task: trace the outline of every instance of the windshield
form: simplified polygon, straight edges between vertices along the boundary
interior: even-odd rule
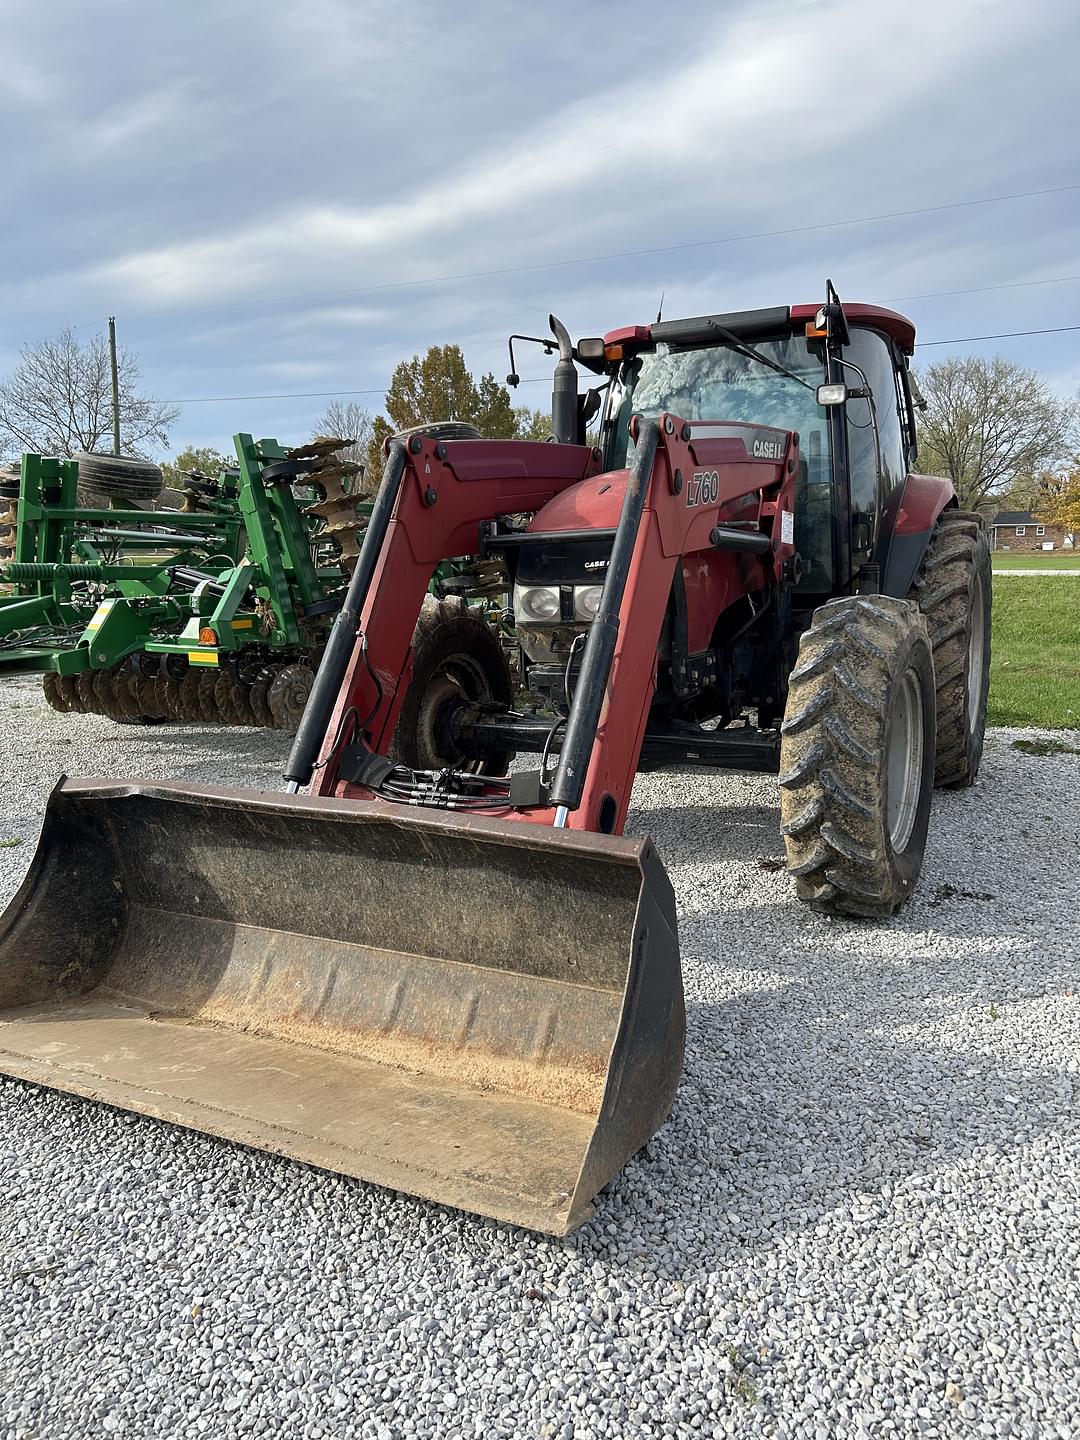
[[[612,388],[607,409],[604,439],[608,466],[615,469],[628,464],[633,452],[627,429],[632,413],[654,416],[666,410],[686,420],[725,420],[751,422],[799,432],[806,450],[810,434],[817,431],[823,450],[827,445],[826,412],[816,404],[815,387],[825,379],[822,359],[810,353],[805,337],[786,334],[781,338],[755,342],[754,349],[799,379],[777,372],[756,359],[721,342],[693,349],[659,346],[626,362]]]
[[[753,349],[792,374],[784,375],[721,340],[704,347],[674,348],[662,344],[625,362],[609,394],[602,437],[607,468],[616,469],[630,464],[635,450],[627,429],[632,414],[653,417],[666,410],[686,420],[726,420],[755,423],[799,432],[802,459],[796,507],[796,544],[803,562],[802,590],[827,590],[832,586],[831,483],[827,413],[816,401],[816,386],[825,380],[823,359],[811,352],[805,336],[787,333],[777,338],[753,342]]]

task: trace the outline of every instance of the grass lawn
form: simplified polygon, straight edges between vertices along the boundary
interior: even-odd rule
[[[1070,551],[1040,552],[1028,554],[998,551],[992,553],[992,566],[994,570],[1004,570],[1033,568],[1040,569],[1080,569],[1080,549]]]
[[[991,678],[988,700],[988,724],[999,726],[1080,727],[1080,576],[1049,579],[1019,576],[994,586]]]

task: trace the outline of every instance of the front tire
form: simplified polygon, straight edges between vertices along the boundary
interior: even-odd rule
[[[884,596],[839,598],[818,609],[801,640],[797,665],[789,677],[789,692],[781,734],[781,817],[788,861],[798,897],[825,913],[878,917],[893,915],[907,897],[920,874],[928,827],[934,776],[935,690],[933,661],[926,621],[914,604]]]
[[[982,518],[973,512],[946,509],[939,518],[909,595],[926,617],[934,657],[937,709],[935,785],[957,788],[971,786],[976,779],[983,750],[991,653],[991,557]]]
[[[478,774],[505,775],[514,754],[507,752],[481,760],[457,752],[444,721],[449,710],[463,703],[496,705],[509,709],[513,698],[513,686],[507,661],[498,638],[484,620],[471,612],[461,600],[438,601],[426,596],[414,633],[412,678],[400,711],[391,749],[391,757],[411,768],[425,770],[466,769]]]

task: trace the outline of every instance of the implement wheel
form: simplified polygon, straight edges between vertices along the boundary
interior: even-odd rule
[[[931,648],[925,619],[914,604],[883,596],[843,597],[821,606],[800,643],[798,662],[789,679],[789,693],[781,734],[781,816],[788,861],[799,898],[824,912],[876,917],[894,914],[913,887],[921,870],[933,789],[935,718],[935,683]]]
[[[97,672],[92,670],[84,670],[79,673],[76,678],[77,710],[81,713],[101,713],[99,707],[96,694]]]
[[[46,702],[53,710],[62,713],[68,713],[71,708],[69,698],[63,683],[63,677],[53,672],[46,672],[42,677],[42,688]]]
[[[268,702],[268,694],[273,672],[264,667],[258,673],[250,687],[248,699],[256,725],[266,728],[274,728],[274,717]]]
[[[314,672],[308,665],[290,664],[279,670],[271,681],[267,691],[266,700],[274,720],[275,727],[287,731],[295,731],[299,724],[314,681]]]
[[[205,724],[217,724],[219,718],[216,703],[216,690],[217,670],[207,670],[199,673],[198,705],[200,721]]]
[[[991,558],[982,517],[972,512],[946,510],[939,518],[909,596],[925,614],[934,657],[937,710],[935,785],[959,788],[969,786],[976,780],[983,749],[991,652]]]
[[[413,636],[413,665],[411,682],[400,712],[390,755],[414,769],[436,770],[452,767],[480,774],[506,775],[513,752],[481,759],[458,753],[446,723],[449,713],[463,702],[497,704],[510,709],[513,696],[513,686],[506,658],[497,636],[483,620],[469,611],[462,601],[436,601],[427,597]]]

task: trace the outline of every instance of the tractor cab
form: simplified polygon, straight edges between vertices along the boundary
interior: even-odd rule
[[[678,417],[698,436],[728,435],[750,459],[779,460],[792,435],[797,459],[791,520],[795,554],[777,594],[771,595],[769,573],[749,555],[764,543],[769,521],[752,519],[755,491],[717,511],[723,542],[682,560],[671,593],[668,622],[660,639],[658,705],[684,709],[692,699],[700,716],[731,718],[749,693],[766,694],[765,714],[780,712],[793,641],[817,607],[832,596],[875,589],[892,532],[889,520],[916,452],[908,359],[914,345],[914,327],[897,313],[867,304],[842,306],[830,281],[824,306],[777,307],[632,326],[572,345],[564,326],[551,318],[558,351],[551,419],[556,440],[583,445],[591,417],[598,416],[598,475],[590,476],[536,513],[524,535],[502,542],[512,582],[515,618],[530,690],[565,710],[581,646],[598,608],[613,537],[643,427],[664,415]],[[728,638],[740,636],[734,662],[712,668],[689,657],[722,652]],[[575,361],[605,381],[579,395]]]
[[[666,411],[691,421],[741,421],[799,433],[802,458],[796,512],[796,542],[802,565],[802,584],[809,589],[831,590],[833,572],[832,537],[832,474],[828,410],[817,403],[817,390],[823,379],[823,363],[804,337],[787,330],[755,342],[753,353],[724,342],[686,343],[660,339],[624,358],[611,384],[601,432],[606,468],[616,471],[631,464],[635,445],[629,433],[629,420],[634,413],[652,418]]]
[[[867,305],[838,306],[844,322],[832,339],[825,333],[820,306],[781,307],[665,322],[615,331],[604,337],[603,352],[610,374],[600,431],[605,468],[618,470],[632,462],[631,416],[654,417],[666,411],[690,421],[741,421],[799,433],[801,465],[797,488],[796,543],[801,561],[800,593],[809,597],[846,590],[873,553],[879,517],[893,489],[904,480],[916,455],[913,405],[907,365],[914,346],[914,326],[897,313]],[[585,364],[594,342],[583,341]]]

